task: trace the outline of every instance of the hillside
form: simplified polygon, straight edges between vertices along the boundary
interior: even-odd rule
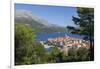
[[[15,10],[15,24],[20,23],[22,23],[31,27],[39,31],[44,32],[65,32],[66,30],[66,28],[62,27],[52,24],[48,23],[49,22],[45,20],[36,16],[37,15],[33,15],[31,11],[23,10]]]

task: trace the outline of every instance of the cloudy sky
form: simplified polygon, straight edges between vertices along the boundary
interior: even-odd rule
[[[27,10],[32,12],[32,14],[34,14],[39,17],[46,20],[50,23],[52,24],[56,24],[60,26],[64,26],[65,27],[70,25],[71,26],[75,26],[72,20],[72,16],[77,16],[76,8],[74,7],[69,7],[59,6],[55,6],[41,5],[26,4],[17,4],[19,3],[15,4],[15,10]]]

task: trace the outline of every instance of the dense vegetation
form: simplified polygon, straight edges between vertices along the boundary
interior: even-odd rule
[[[84,48],[81,48],[77,50],[73,48],[69,49],[68,56],[64,55],[64,53],[60,52],[57,47],[51,48],[53,49],[49,52],[51,53],[46,53],[44,48],[40,43],[36,43],[35,40],[35,31],[32,30],[34,29],[29,28],[29,27],[22,24],[16,24],[15,27],[15,65],[35,64],[48,63],[53,63],[66,62],[70,62],[81,61],[85,61],[90,60],[89,53],[88,49]]]
[[[44,49],[42,45],[38,43],[35,42],[35,33],[34,35],[35,31],[27,26],[26,26],[22,24],[16,24],[15,27],[15,63],[16,65],[25,64],[30,64],[41,63],[40,59],[41,60],[42,60],[42,56],[44,56]]]

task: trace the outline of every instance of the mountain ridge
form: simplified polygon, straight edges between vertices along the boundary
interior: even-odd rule
[[[58,26],[54,24],[51,24],[47,21],[43,19],[36,16],[37,15],[32,14],[32,12],[27,10],[15,10],[15,15],[14,13],[15,17],[15,24],[20,23],[22,23],[28,25],[33,28],[38,29],[41,31],[46,32],[62,32],[66,31],[66,28]]]

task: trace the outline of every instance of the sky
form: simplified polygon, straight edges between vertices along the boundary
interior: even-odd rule
[[[68,26],[75,26],[73,21],[72,20],[72,16],[77,16],[77,11],[76,13],[77,9],[74,7],[60,6],[55,6],[45,5],[41,5],[27,4],[20,4],[16,3],[15,6],[15,10],[27,10],[32,12],[32,14],[34,14],[39,17],[47,21],[52,24],[54,24],[65,27]]]

